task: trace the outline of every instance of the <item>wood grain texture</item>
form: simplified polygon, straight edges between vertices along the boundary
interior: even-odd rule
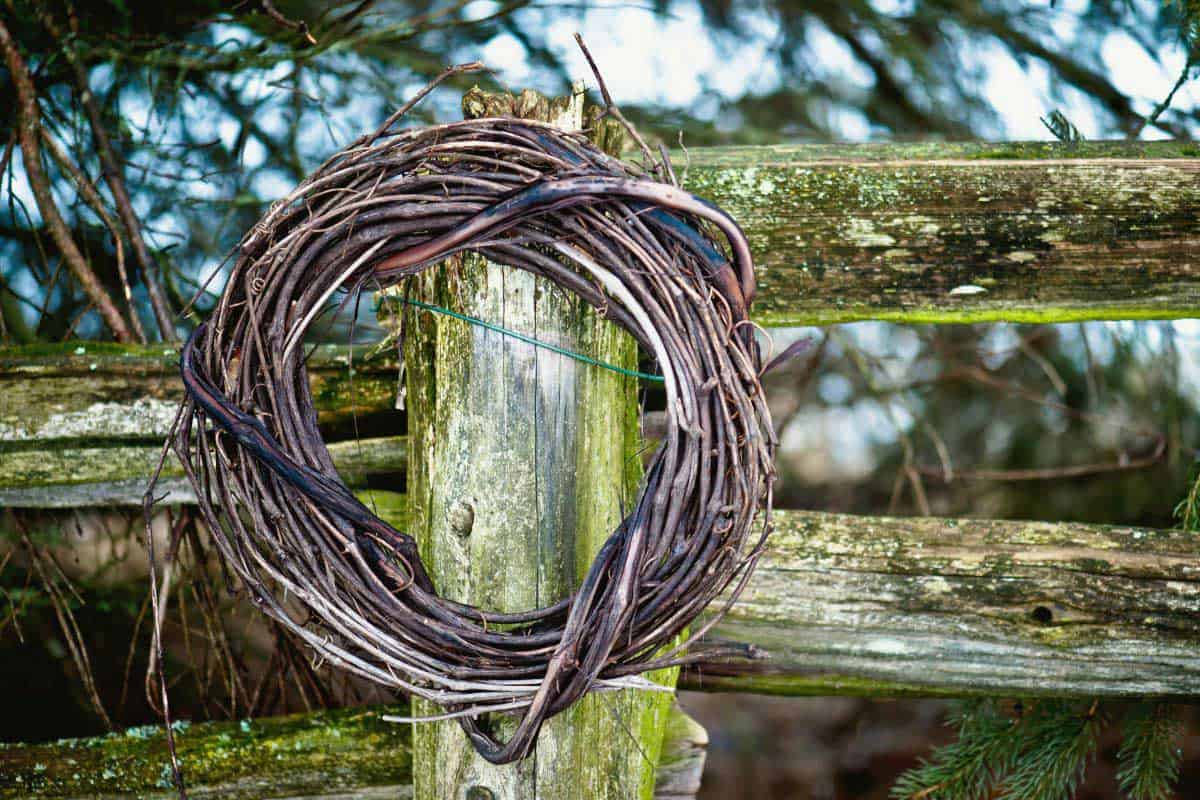
[[[99,442],[94,446],[78,446],[71,442],[43,443],[32,449],[14,447],[6,452],[0,444],[0,507],[27,508],[59,508],[113,506],[138,506],[161,455],[162,444],[131,444]],[[328,448],[343,481],[351,488],[365,488],[369,476],[402,473],[407,465],[405,437],[395,436],[333,442]],[[195,503],[195,495],[175,457],[171,454],[165,463],[157,492],[165,504]]]
[[[421,543],[422,555],[443,595],[505,612],[547,605],[565,596],[577,582],[595,550],[617,524],[635,423],[628,413],[634,399],[632,379],[601,371],[443,316],[429,321],[437,358],[410,358],[411,529]],[[476,755],[455,722],[420,726],[417,731],[417,797],[458,797],[473,786],[484,786],[497,798],[562,798],[582,796],[625,797],[645,796],[643,756],[622,726],[638,731],[647,712],[651,723],[661,710],[631,692],[591,696],[544,726],[536,753],[526,762],[496,767]],[[595,324],[578,308],[566,315],[566,299],[526,275],[480,263],[468,263],[454,273],[453,288],[439,291],[442,301],[457,300],[456,310],[502,322],[505,326],[618,363],[632,362],[632,349],[613,332],[584,330]],[[422,335],[412,332],[410,345],[416,353]],[[417,366],[416,361],[433,366],[432,376]],[[653,753],[659,745],[647,742],[639,746]],[[432,713],[437,709],[418,703],[418,709]]]
[[[688,688],[793,694],[1064,696],[1122,698],[1149,696],[1183,699],[1200,695],[1200,541],[1193,533],[1081,524],[933,518],[874,518],[792,511],[780,513],[768,550],[742,598],[716,630],[718,636],[748,643],[765,652],[764,659],[704,665],[684,677]]]
[[[1087,319],[1164,318],[1200,315],[1200,150],[1192,143],[977,144],[829,145],[697,149],[675,160],[687,168],[687,187],[727,207],[748,231],[758,264],[759,294],[753,316],[765,325],[821,324],[860,319],[887,319],[906,322],[962,322],[996,320],[1059,322]],[[33,442],[153,441],[164,435],[182,391],[175,375],[178,355],[172,348],[142,348],[93,343],[0,348],[0,455]],[[345,428],[355,419],[394,415],[394,357],[389,350],[348,370],[348,351],[318,347],[311,364],[315,403],[323,426]],[[114,472],[100,483],[127,480],[123,459],[114,458]],[[65,475],[64,485],[81,482]]]
[[[744,227],[752,243],[760,285],[753,316],[764,325],[823,324],[865,319],[886,319],[909,322],[964,322],[994,320],[1057,322],[1090,319],[1171,318],[1197,315],[1200,299],[1200,148],[1188,143],[1101,143],[1065,144],[816,145],[698,149],[691,152],[685,187],[723,206]]]
[[[162,441],[167,434],[183,391],[178,372],[179,352],[168,346],[128,346],[94,342],[68,342],[57,344],[0,347],[0,447],[35,441],[128,440]],[[316,346],[307,366],[318,418],[323,426],[351,425],[355,417],[394,411],[397,361],[394,347],[373,354],[370,347]]]
[[[749,588],[716,633],[756,645],[767,659],[704,665],[683,677],[690,688],[787,694],[856,694],[880,696],[1056,695],[1118,699],[1147,696],[1186,700],[1200,693],[1200,540],[1190,533],[1075,524],[977,520],[869,518],[801,512],[779,512],[775,536]],[[252,797],[407,796],[409,727],[388,725],[360,710],[298,717],[279,728],[270,721],[193,725],[180,736],[185,765],[197,784],[214,788],[207,796]],[[52,745],[0,746],[0,797],[166,796],[165,748],[159,732],[141,729],[133,734]],[[680,759],[694,761],[705,737],[684,719],[671,716],[658,772],[660,797],[680,797],[674,788],[695,780],[695,770],[672,773]],[[390,786],[391,795],[370,794],[378,786]]]
[[[1086,524],[964,519],[867,517],[800,511],[776,511],[771,541],[745,593],[713,635],[754,649],[758,657],[705,663],[682,674],[681,683],[689,689],[803,695],[926,696],[1062,696],[1119,699],[1143,696],[1182,699],[1200,696],[1200,538],[1188,532]],[[386,519],[403,519],[406,496],[376,491],[361,496]]]
[[[59,507],[139,505],[182,397],[177,351],[169,346],[139,347],[90,342],[71,342],[63,344],[0,348],[0,507]],[[405,467],[404,453],[390,437],[367,437],[351,442],[356,424],[380,420],[398,429],[402,415],[395,408],[397,358],[393,347],[370,356],[367,348],[317,347],[308,366],[317,414],[324,429],[343,439],[329,444],[345,481],[354,488],[365,485],[367,475],[398,472]],[[162,487],[166,502],[193,502],[192,493],[173,457],[167,461]]]
[[[327,711],[233,722],[177,723],[176,739],[190,797],[247,800],[284,797],[293,800],[406,800],[413,797],[411,726],[386,722],[384,715],[409,713],[406,705]],[[134,797],[158,800],[173,800],[179,795],[170,788],[165,736],[161,726],[145,726],[101,737],[62,740],[45,744],[0,744],[0,798],[72,798],[98,800]],[[658,771],[656,800],[689,800],[698,788],[707,739],[676,705],[672,707],[666,730],[665,757]]]
[[[618,523],[638,477],[636,381],[452,318],[407,306],[404,312],[410,448],[409,494],[412,532],[441,595],[508,613],[553,604],[576,588],[596,552]],[[455,721],[418,726],[414,737],[417,800],[479,796],[501,800],[651,797],[670,694],[624,691],[590,695],[543,726],[534,754],[522,762],[496,767],[478,756]],[[632,339],[550,282],[467,255],[417,279],[415,297],[613,364],[635,369],[637,348]],[[463,102],[469,113],[476,100],[486,115],[510,113],[555,121],[544,99],[527,92],[515,99],[473,92]],[[417,702],[417,713],[437,713],[438,707]],[[501,739],[514,723],[499,719]]]

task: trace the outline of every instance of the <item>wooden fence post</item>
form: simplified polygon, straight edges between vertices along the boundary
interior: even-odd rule
[[[440,592],[453,599],[507,612],[548,605],[570,594],[632,500],[640,470],[635,380],[452,318],[410,306],[403,308],[410,445],[410,526]],[[494,767],[476,754],[456,722],[418,723],[414,733],[414,779],[416,800],[491,800],[650,797],[671,697],[661,693],[624,691],[592,695],[544,725],[535,753],[521,763]],[[416,297],[627,369],[637,366],[635,341],[550,282],[467,255],[419,278],[407,288]],[[471,90],[462,101],[467,117],[512,116],[541,119],[571,129],[582,129],[583,89],[578,85],[570,98],[551,101],[529,90],[515,97]],[[414,713],[436,713],[436,706],[416,702]],[[513,720],[503,717],[495,721],[502,736]]]

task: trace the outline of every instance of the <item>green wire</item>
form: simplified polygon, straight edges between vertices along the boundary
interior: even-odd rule
[[[416,300],[402,298],[403,303],[442,314],[516,339],[535,346],[540,347],[591,365],[596,366],[627,376],[655,382],[664,382],[664,377],[626,369],[525,335],[446,308]]]

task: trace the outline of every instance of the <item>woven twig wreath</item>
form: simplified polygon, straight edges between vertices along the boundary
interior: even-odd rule
[[[499,764],[527,756],[545,719],[564,710],[590,689],[634,685],[640,672],[696,658],[697,651],[668,646],[720,592],[743,587],[766,535],[775,444],[760,381],[761,357],[747,313],[755,285],[747,239],[729,216],[708,203],[600,152],[582,136],[524,119],[481,119],[420,129],[385,128],[338,153],[266,214],[244,239],[218,307],[186,344],[181,369],[189,396],[174,440],[220,552],[258,606],[334,664],[383,685],[436,701],[457,717],[482,756]],[[495,613],[440,598],[410,537],[375,517],[340,480],[318,430],[305,368],[304,334],[337,292],[395,283],[467,249],[546,278],[580,296],[635,337],[656,360],[665,380],[668,424],[633,509],[603,546],[576,594],[552,606],[520,613]],[[477,715],[498,710],[522,712],[521,721],[507,744],[481,729]],[[747,539],[761,510],[761,536]]]

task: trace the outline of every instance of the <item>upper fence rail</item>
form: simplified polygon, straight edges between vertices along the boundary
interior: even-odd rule
[[[759,296],[752,313],[767,326],[822,324],[872,319],[912,322],[1063,322],[1096,319],[1179,318],[1200,313],[1200,145],[1189,143],[1085,142],[1071,143],[801,145],[699,149],[673,157],[688,189],[721,205],[737,219],[749,235],[758,269]]]

